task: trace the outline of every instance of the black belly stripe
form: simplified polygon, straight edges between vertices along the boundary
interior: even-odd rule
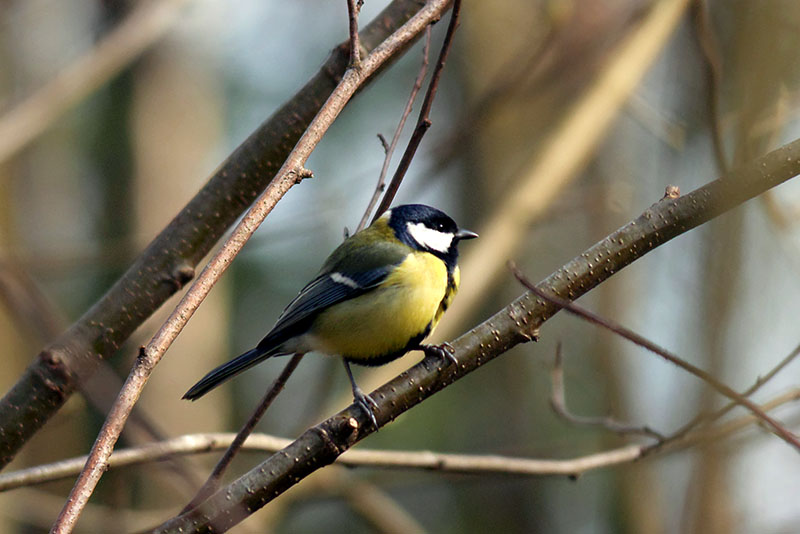
[[[383,365],[401,357],[411,350],[417,348],[425,337],[430,333],[431,327],[430,322],[423,332],[411,338],[403,349],[367,358],[352,359],[347,357],[344,358],[350,363],[370,367]]]

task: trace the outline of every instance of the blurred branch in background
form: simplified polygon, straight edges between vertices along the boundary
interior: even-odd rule
[[[0,116],[0,163],[4,162],[22,149],[43,132],[64,113],[105,84],[162,37],[179,18],[181,10],[191,0],[150,0],[139,3],[133,12],[84,56],[68,67],[43,87]]]
[[[37,344],[44,344],[56,337],[63,327],[63,317],[24,270],[15,267],[8,261],[0,261],[0,299],[11,315],[17,320],[20,330],[31,329]],[[98,369],[96,378],[80,385],[79,389],[90,405],[96,412],[103,415],[107,413],[122,385],[121,379],[106,361],[102,361]],[[127,436],[134,443],[143,443],[154,440],[163,441],[167,436],[139,405],[132,414],[132,424]],[[166,468],[178,475],[178,479],[169,478],[175,491],[187,492],[187,485],[194,487],[200,479],[186,462],[169,461]]]

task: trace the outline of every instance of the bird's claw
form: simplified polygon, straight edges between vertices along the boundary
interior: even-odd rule
[[[437,357],[443,360],[446,360],[454,365],[458,366],[459,362],[454,356],[455,350],[449,343],[446,342],[439,345],[420,345],[419,348],[423,351],[426,356],[430,356]]]
[[[368,395],[364,393],[360,388],[353,388],[354,399],[354,403],[365,411],[376,430],[380,429],[379,428],[373,408],[377,410],[379,408],[377,403]]]

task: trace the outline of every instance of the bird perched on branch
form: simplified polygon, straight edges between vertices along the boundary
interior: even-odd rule
[[[477,237],[476,233],[459,228],[453,220],[440,210],[421,204],[399,205],[387,211],[367,228],[346,239],[328,258],[317,275],[282,312],[275,325],[256,347],[209,372],[184,395],[183,399],[196,400],[226,380],[270,357],[314,351],[342,357],[352,388],[355,403],[363,408],[377,429],[377,422],[371,407],[377,404],[356,385],[349,363],[371,366],[386,364],[412,350],[419,350],[455,361],[445,345],[426,345],[421,343],[433,330],[450,304],[459,286],[458,245],[460,241]]]

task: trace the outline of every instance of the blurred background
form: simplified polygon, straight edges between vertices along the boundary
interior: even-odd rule
[[[478,233],[505,219],[503,237],[473,241],[462,246],[463,291],[436,335],[449,340],[485,319],[523,292],[503,266],[511,258],[534,280],[540,280],[658,200],[668,184],[689,192],[732,167],[798,137],[800,6],[794,1],[509,0],[501,2],[464,0],[461,27],[433,109],[433,122],[396,201],[435,204]],[[0,385],[5,393],[38,350],[92,305],[201,186],[219,163],[319,68],[331,49],[348,36],[345,1],[167,0],[155,1],[13,0],[0,3],[0,133],[0,332],[4,354]],[[581,532],[797,532],[800,528],[800,462],[795,451],[762,429],[752,427],[734,437],[620,466],[590,472],[579,478],[463,475],[397,470],[326,468],[232,530],[236,532]],[[316,177],[292,189],[270,215],[158,366],[140,402],[144,418],[130,422],[119,446],[185,433],[237,430],[283,365],[278,362],[259,366],[194,404],[179,400],[184,391],[212,367],[253,346],[349,229],[355,229],[374,189],[384,155],[377,133],[391,138],[421,63],[421,42],[350,103],[308,162]],[[578,415],[606,415],[668,433],[723,400],[691,376],[609,334],[561,313],[543,326],[539,343],[520,346],[436,395],[361,443],[357,447],[567,459],[639,441],[560,420],[548,405],[555,345],[562,341],[568,407]],[[800,185],[790,182],[651,253],[580,300],[582,304],[635,330],[743,391],[800,343],[800,233],[797,225]],[[79,532],[132,531],[159,523],[182,508],[219,455],[213,453],[181,462],[108,471],[78,526]],[[173,298],[32,441],[7,471],[86,453],[136,353],[178,301]],[[350,402],[349,386],[337,360],[308,356],[259,426],[260,431],[291,438]],[[15,112],[134,16],[144,49],[111,76],[80,77],[86,93],[45,119],[36,116],[71,88],[44,94],[21,123]],[[0,532],[46,532],[74,481],[0,493]],[[356,371],[362,387],[372,389],[420,359],[414,352],[385,368]],[[800,364],[794,362],[754,396],[763,403],[798,386]],[[799,409],[788,404],[775,415],[796,431]],[[250,452],[239,457],[232,471],[239,474],[264,458]],[[360,19],[365,25],[387,2],[367,0]],[[10,148],[37,120],[42,123],[28,143]],[[432,63],[447,24],[434,26]]]

